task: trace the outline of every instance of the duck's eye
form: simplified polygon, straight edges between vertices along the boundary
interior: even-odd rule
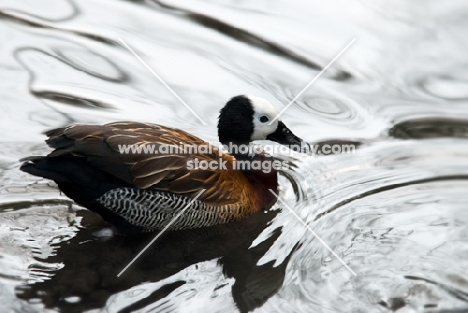
[[[261,123],[265,123],[269,121],[269,120],[268,116],[264,115],[263,115],[259,117],[259,119]]]

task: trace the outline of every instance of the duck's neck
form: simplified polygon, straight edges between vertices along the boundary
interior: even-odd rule
[[[223,144],[229,153],[236,158],[237,167],[236,169],[241,171],[245,175],[256,192],[258,197],[258,208],[264,208],[270,206],[275,202],[276,198],[272,192],[277,193],[278,184],[277,181],[277,171],[274,164],[275,160],[269,155],[258,149],[261,146],[254,146],[250,143],[231,143]]]
[[[243,171],[252,186],[254,190],[256,190],[258,202],[257,203],[257,207],[260,209],[268,208],[276,202],[276,196],[271,192],[278,193],[277,172],[274,168],[268,173],[261,171]]]

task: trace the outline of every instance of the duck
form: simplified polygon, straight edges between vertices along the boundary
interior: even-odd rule
[[[218,122],[218,140],[226,149],[222,149],[180,129],[149,123],[127,121],[115,122],[103,125],[74,125],[50,130],[45,133],[48,138],[45,143],[54,150],[45,156],[32,156],[22,159],[21,171],[54,181],[61,192],[78,204],[98,214],[121,234],[131,234],[161,230],[180,230],[207,227],[242,220],[256,212],[270,208],[277,201],[278,183],[278,168],[274,166],[269,170],[249,165],[275,161],[269,153],[239,147],[252,147],[253,142],[259,140],[270,140],[289,147],[300,146],[303,150],[309,145],[297,136],[277,117],[278,112],[270,102],[262,98],[249,95],[240,95],[230,99],[220,111]],[[142,149],[145,147],[154,147],[152,151]],[[127,147],[137,147],[133,151]],[[207,164],[220,166],[202,166]]]

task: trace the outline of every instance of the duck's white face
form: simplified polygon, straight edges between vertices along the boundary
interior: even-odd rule
[[[264,99],[259,97],[248,95],[247,97],[250,101],[252,105],[254,111],[253,120],[253,124],[254,128],[252,133],[251,140],[263,140],[267,139],[267,136],[274,133],[278,127],[278,120],[275,120],[270,126],[269,124],[277,115],[278,113],[275,107],[271,103]]]

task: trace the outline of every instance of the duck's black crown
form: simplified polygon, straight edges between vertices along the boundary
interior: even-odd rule
[[[251,141],[251,137],[253,133],[254,129],[252,120],[254,115],[254,111],[252,103],[250,99],[243,95],[232,97],[220,111],[218,126],[218,133],[219,141],[223,144],[235,143],[236,144],[245,144]]]

